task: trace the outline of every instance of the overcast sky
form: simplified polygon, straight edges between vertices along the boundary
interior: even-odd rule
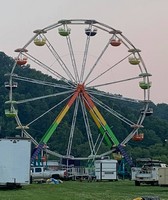
[[[168,0],[58,0],[5,0],[0,0],[0,30],[0,51],[4,52],[8,55],[14,57],[14,50],[23,45],[33,36],[33,31],[40,28],[43,28],[51,24],[55,23],[61,19],[94,19],[120,30],[122,30],[123,34],[137,47],[142,50],[142,56],[145,62],[148,72],[152,74],[151,100],[155,103],[168,103],[168,66],[167,62],[168,58]]]

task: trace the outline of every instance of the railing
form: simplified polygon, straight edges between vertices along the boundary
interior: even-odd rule
[[[86,178],[92,176],[94,176],[95,172],[94,168],[82,167],[83,166],[77,167],[76,167],[72,166],[74,167],[70,167],[66,168],[66,167],[63,168],[67,170],[68,174],[69,177],[73,177],[74,179],[81,178],[81,177]]]

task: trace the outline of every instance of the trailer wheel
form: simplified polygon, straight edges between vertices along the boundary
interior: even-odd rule
[[[32,184],[33,180],[32,176],[30,176],[30,184]]]
[[[60,178],[59,174],[54,174],[53,173],[52,178],[56,179],[60,179]]]
[[[156,182],[151,182],[151,186],[155,186],[159,185],[158,182],[159,181],[154,181]]]
[[[140,186],[140,182],[139,181],[135,181],[135,186]]]

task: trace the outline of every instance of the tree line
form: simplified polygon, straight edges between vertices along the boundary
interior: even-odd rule
[[[139,142],[131,141],[128,143],[126,148],[133,159],[144,157],[148,157],[162,160],[168,163],[168,112],[168,105],[164,103],[155,105],[152,101],[150,106],[154,111],[152,115],[145,118],[143,125],[144,140]],[[4,83],[9,80],[4,75],[10,72],[14,62],[13,58],[7,56],[4,52],[0,52],[0,124],[0,138],[18,135],[19,133],[17,129],[15,120],[6,117],[4,112],[5,108],[5,103],[8,99],[8,89],[5,88]],[[52,107],[58,102],[60,102],[62,98],[58,96],[55,98],[51,98],[43,99],[39,101],[35,101],[32,103],[27,102],[27,103],[18,105],[19,117],[23,124],[31,120]],[[47,87],[47,86],[40,85],[28,84],[24,82],[20,84],[18,81],[18,88],[13,91],[14,98],[19,99],[27,99],[59,92],[63,89]],[[67,114],[57,129],[58,134],[54,134],[49,142],[49,145],[52,150],[56,150],[60,153],[65,154],[63,146],[68,142],[67,132],[70,132],[73,113],[73,106],[68,115]],[[74,141],[75,145],[72,150],[75,156],[84,155],[88,152],[87,141],[87,136],[82,133],[85,132],[85,125],[84,125],[81,111],[78,112],[78,123],[75,129]],[[46,127],[49,127],[54,120],[56,115],[58,115],[62,106],[66,106],[66,101],[59,107],[46,114],[42,119],[31,126],[31,135],[39,142],[43,136],[46,130]],[[105,97],[101,97],[100,100],[104,102],[109,106],[113,107],[115,110],[119,110],[126,117],[133,119],[138,115],[137,110],[141,107],[130,102],[121,102],[116,100],[112,100]],[[112,128],[119,141],[129,133],[129,127],[127,127],[119,120],[110,116],[105,110],[100,109],[101,113],[105,118]],[[35,78],[39,80],[44,80],[49,82],[60,83],[61,82],[41,72],[31,68],[27,65],[23,67],[17,66],[15,72],[21,76],[27,76],[30,78]],[[95,137],[98,131],[90,117],[89,119],[90,126],[93,127],[93,138]],[[101,148],[107,149],[110,148],[105,145]]]

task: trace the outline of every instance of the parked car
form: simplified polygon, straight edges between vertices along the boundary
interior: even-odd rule
[[[68,175],[66,170],[52,170],[48,169],[45,167],[31,167],[31,177],[32,181],[46,181],[48,179],[52,178],[56,179],[60,179],[64,180],[68,178]]]

